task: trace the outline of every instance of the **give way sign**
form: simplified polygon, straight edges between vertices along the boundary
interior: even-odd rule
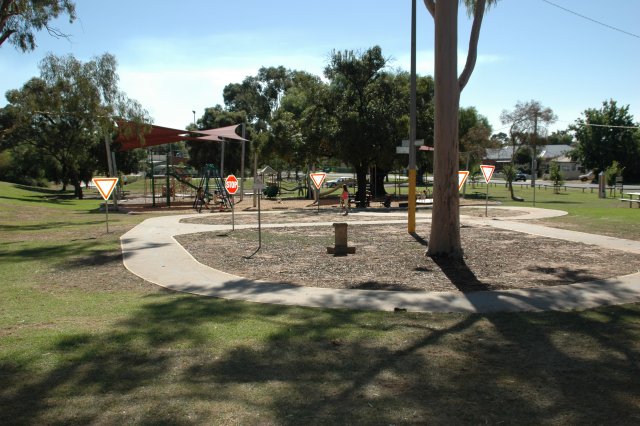
[[[108,200],[110,196],[118,181],[118,178],[93,178],[92,181],[99,191],[104,200]]]
[[[313,182],[317,189],[320,189],[326,177],[326,173],[318,172],[316,173],[310,173],[310,176]]]
[[[238,190],[238,179],[234,176],[236,175],[230,174],[225,180],[225,188],[226,190],[230,195],[234,195]]]
[[[486,183],[489,183],[495,169],[495,166],[491,165],[480,165]]]

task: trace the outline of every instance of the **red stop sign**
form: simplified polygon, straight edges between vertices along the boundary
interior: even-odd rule
[[[225,188],[229,194],[234,195],[237,191],[239,187],[238,183],[238,179],[233,175],[229,175],[225,180]]]

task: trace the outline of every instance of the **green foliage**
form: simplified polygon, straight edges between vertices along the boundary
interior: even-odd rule
[[[486,149],[499,147],[496,143],[490,139],[491,131],[491,127],[487,118],[478,113],[476,107],[461,107],[459,114],[459,143],[462,165],[467,159],[473,165],[478,166],[486,153]]]
[[[625,168],[621,166],[618,162],[614,160],[610,166],[605,169],[605,176],[606,182],[608,186],[614,186],[616,182],[616,177],[622,176]]]
[[[245,123],[247,118],[245,111],[228,111],[224,109],[218,104],[214,107],[206,108],[204,114],[198,121],[197,125],[198,129],[203,130],[218,128]],[[189,149],[189,165],[199,169],[207,164],[219,164],[222,148],[221,142],[205,142],[197,141],[195,142],[186,142]],[[234,141],[225,143],[225,172],[231,170],[235,173],[240,170],[241,162],[241,143],[237,141]],[[248,125],[247,132],[247,139],[252,140],[252,128]],[[249,152],[248,147],[245,147],[245,155],[248,156]],[[248,164],[247,156],[244,163]]]
[[[63,14],[68,14],[70,24],[76,19],[75,4],[72,0],[0,0],[0,46],[7,41],[23,52],[32,51],[36,48],[35,34],[45,28],[53,37],[68,37],[59,30],[51,25],[51,21]]]
[[[104,136],[114,129],[113,117],[145,119],[146,113],[137,102],[130,100],[117,89],[116,58],[107,53],[84,64],[72,56],[59,57],[49,54],[40,64],[41,77],[30,79],[21,89],[7,91],[8,105],[2,110],[0,125],[2,146],[10,148],[17,161],[13,164],[17,166],[23,163],[27,155],[36,157],[40,160],[37,164],[51,180],[74,185],[77,197],[82,197],[80,182],[90,180],[94,171],[100,168],[99,158],[104,158]],[[34,176],[27,170],[27,176]],[[15,174],[22,172],[16,169]]]
[[[571,155],[588,170],[596,169],[602,171],[616,160],[624,170],[624,178],[628,181],[640,181],[640,132],[633,128],[638,126],[629,112],[629,105],[620,107],[615,100],[604,101],[600,109],[588,109],[583,112],[584,118],[577,119],[570,129],[574,131],[578,145]]]
[[[515,167],[511,164],[506,164],[503,168],[502,172],[505,180],[510,183],[514,181],[517,171]]]
[[[263,193],[267,198],[273,198],[277,196],[280,192],[279,186],[275,185],[269,185],[264,188]]]
[[[325,69],[325,76],[330,80],[330,104],[329,109],[335,125],[335,153],[344,162],[353,166],[356,172],[358,181],[358,198],[363,201],[365,196],[366,175],[370,167],[375,165],[381,178],[391,169],[395,155],[395,145],[408,134],[407,123],[403,118],[408,113],[408,104],[402,94],[407,91],[406,79],[401,76],[384,71],[387,61],[382,54],[380,47],[376,46],[361,53],[351,51],[333,52],[329,65]],[[375,193],[384,193],[383,188],[379,188]],[[380,183],[373,181],[373,186]]]
[[[556,194],[559,190],[559,188],[564,182],[563,176],[559,164],[555,161],[551,161],[549,168],[550,179],[553,183]]]

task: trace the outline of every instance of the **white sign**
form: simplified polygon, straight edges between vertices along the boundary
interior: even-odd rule
[[[407,146],[399,146],[397,147],[396,148],[396,153],[399,154],[409,154],[409,147]]]
[[[414,145],[416,146],[420,146],[424,145],[424,139],[418,139],[414,141]],[[406,139],[408,140],[402,140],[402,147],[409,147],[410,145],[410,140]]]
[[[491,165],[480,165],[486,183],[489,183],[491,179],[493,173],[495,169],[495,166]]]
[[[264,188],[264,184],[261,177],[257,177],[254,181],[253,188],[254,192],[257,191],[262,191]]]
[[[464,184],[468,177],[469,173],[469,171],[459,171],[458,174],[458,181],[459,179],[458,185],[458,189],[460,190]]]
[[[317,189],[320,189],[326,177],[326,173],[321,172],[317,172],[315,173],[310,173],[310,176],[313,182]]]
[[[93,178],[92,181],[99,191],[104,200],[108,200],[110,196],[118,181],[118,178]]]

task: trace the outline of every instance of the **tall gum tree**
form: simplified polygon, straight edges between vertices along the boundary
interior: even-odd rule
[[[464,0],[467,10],[473,18],[466,63],[462,73],[458,76],[457,64],[458,32],[457,24],[459,0],[424,0],[425,5],[434,20],[435,26],[435,78],[434,175],[433,208],[432,223],[427,254],[432,257],[446,257],[454,259],[461,259],[463,254],[460,235],[458,178],[459,162],[458,114],[460,94],[468,82],[476,63],[477,55],[477,48],[482,21],[486,8],[498,0]]]

